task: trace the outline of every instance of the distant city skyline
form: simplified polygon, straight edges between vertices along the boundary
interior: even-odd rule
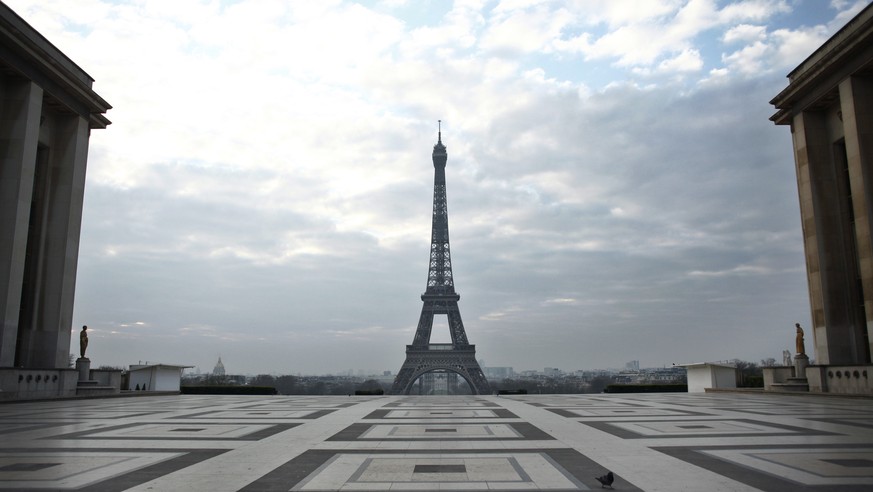
[[[525,367],[521,368],[509,366],[494,366],[482,365],[489,380],[498,380],[506,376],[493,374],[493,369],[510,369],[514,375],[533,372],[546,373],[550,370],[557,370],[565,374],[572,374],[578,372],[590,372],[609,371],[618,372],[628,370],[645,371],[678,367],[672,363],[655,366],[640,366],[637,361],[629,361],[602,367],[569,368],[552,366],[546,366],[538,368]],[[227,370],[222,362],[222,368],[227,376],[255,376],[265,374],[275,376],[287,375],[300,376],[353,376],[357,377],[378,376],[385,376],[387,372],[393,378],[397,374],[396,370],[385,369],[381,370],[354,368],[336,369],[320,373],[312,373],[301,371],[292,373],[272,372],[250,373]],[[184,370],[184,374],[215,374],[215,368],[195,366]],[[764,360],[742,360],[759,365]],[[721,363],[729,363],[734,359],[729,360],[709,361]],[[140,364],[149,363],[153,361],[136,361]],[[627,367],[632,362],[637,363],[635,367]],[[480,366],[484,360],[479,360]],[[777,364],[782,361],[776,361]]]
[[[397,371],[415,329],[426,280],[433,182],[430,156],[440,118],[448,157],[448,193],[454,275],[467,334],[478,356],[492,366],[587,368],[638,360],[641,368],[736,358],[756,362],[792,348],[795,321],[808,328],[810,317],[790,130],[772,125],[770,99],[787,85],[785,75],[870,2],[839,0],[682,0],[562,2],[363,2],[197,1],[180,3],[85,0],[4,0],[10,7],[94,78],[94,89],[110,103],[111,127],[91,134],[72,332],[88,324],[92,365],[125,366],[143,360],[211,368],[220,355],[231,373],[325,374],[339,366]]]

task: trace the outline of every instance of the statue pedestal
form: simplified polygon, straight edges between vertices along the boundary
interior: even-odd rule
[[[801,392],[809,392],[809,385],[806,376],[806,369],[809,364],[809,358],[804,354],[800,354],[794,357],[794,377],[790,377],[781,383],[773,383],[770,389],[778,391]]]
[[[795,378],[800,379],[806,379],[806,369],[809,364],[809,359],[807,355],[803,354],[799,354],[794,357]]]
[[[90,380],[90,359],[81,357],[76,360],[76,368],[79,374],[78,380],[81,382]]]
[[[78,378],[76,392],[76,396],[105,396],[119,393],[119,385],[114,386],[110,385],[102,385],[100,380],[91,379],[90,368],[91,362],[89,358],[81,357],[76,360],[76,369],[78,372]]]

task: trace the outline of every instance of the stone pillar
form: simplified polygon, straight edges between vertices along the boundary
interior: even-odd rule
[[[873,326],[873,239],[870,234],[873,229],[873,83],[870,79],[852,76],[846,79],[839,86],[841,119],[843,128],[846,154],[851,183],[857,252],[861,282],[865,319],[859,321],[852,333],[854,345],[854,364],[867,364],[871,361]]]
[[[32,82],[17,80],[0,76],[0,230],[5,231],[0,237],[0,335],[0,367],[13,367],[15,363],[16,344],[19,330],[19,313],[21,300],[34,174],[40,126],[40,116],[42,108],[43,90]]]
[[[850,359],[851,333],[855,326],[853,299],[855,295],[856,264],[842,261],[853,248],[853,230],[848,209],[849,186],[842,167],[835,166],[834,145],[829,136],[825,111],[805,111],[794,117],[793,134],[805,252],[807,265],[813,330],[813,346],[818,364],[839,364]]]
[[[43,228],[40,237],[38,265],[34,265],[34,288],[40,304],[34,308],[32,323],[26,335],[25,348],[19,352],[20,363],[25,367],[66,367],[69,355],[73,306],[85,181],[85,177],[89,130],[87,120],[77,115],[54,115],[50,138],[51,145],[48,157],[49,175],[45,184],[48,188],[44,203]]]

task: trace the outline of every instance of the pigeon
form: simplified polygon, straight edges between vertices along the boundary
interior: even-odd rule
[[[601,484],[601,488],[609,487],[611,490],[614,479],[614,475],[610,470],[607,474],[600,477],[595,477]]]

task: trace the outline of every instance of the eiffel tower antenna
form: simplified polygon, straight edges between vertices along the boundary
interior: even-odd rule
[[[446,148],[441,141],[441,120],[438,120],[438,142],[433,146],[434,188],[431,248],[426,292],[421,295],[423,306],[412,346],[407,344],[405,361],[395,379],[391,390],[391,394],[409,394],[416,380],[427,374],[435,372],[446,372],[456,374],[465,379],[473,394],[491,394],[490,386],[475,357],[475,346],[469,344],[458,306],[460,295],[455,292],[452,270],[449,237],[445,169],[447,158]],[[433,319],[438,314],[447,316],[451,340],[450,344],[430,344]],[[423,385],[419,384],[419,392]]]

